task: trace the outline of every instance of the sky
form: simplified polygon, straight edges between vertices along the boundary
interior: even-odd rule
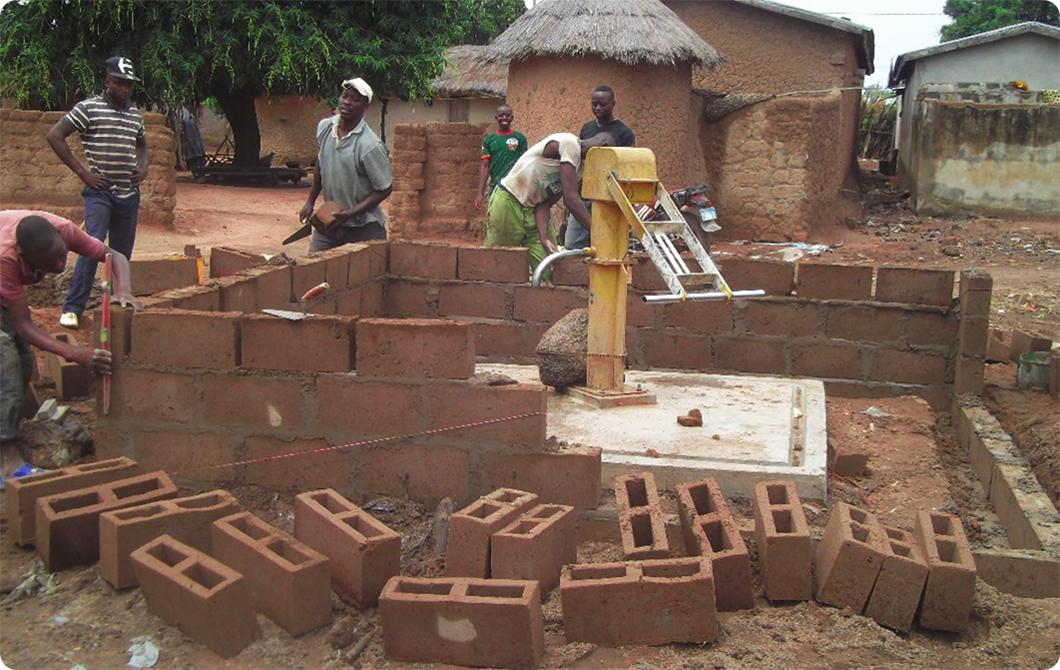
[[[781,0],[784,4],[819,13],[845,17],[856,23],[873,29],[875,37],[874,73],[866,78],[865,86],[876,84],[886,86],[891,63],[898,55],[938,44],[940,28],[951,21],[942,11],[945,0],[847,0]],[[536,0],[525,0],[528,7],[532,7]]]

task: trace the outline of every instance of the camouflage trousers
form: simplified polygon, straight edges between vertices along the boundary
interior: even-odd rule
[[[14,440],[20,437],[19,421],[22,409],[25,392],[33,371],[33,349],[17,333],[12,319],[7,309],[0,308],[0,441]]]

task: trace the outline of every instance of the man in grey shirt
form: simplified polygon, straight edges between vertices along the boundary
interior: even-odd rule
[[[344,209],[335,215],[335,224],[325,233],[313,229],[310,245],[311,252],[328,250],[345,244],[376,239],[386,239],[385,216],[380,205],[392,192],[392,177],[387,148],[362,119],[373,98],[372,88],[362,79],[356,78],[342,82],[343,91],[339,100],[338,114],[322,120],[317,127],[318,161],[308,199],[299,214],[301,220],[307,220],[313,213],[318,195],[323,191],[325,201],[333,201]]]

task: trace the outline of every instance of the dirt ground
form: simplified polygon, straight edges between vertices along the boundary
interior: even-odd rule
[[[611,649],[564,641],[558,592],[545,601],[546,653],[542,667],[598,668],[1050,668],[1060,659],[1060,599],[1021,599],[1000,593],[980,580],[969,630],[957,635],[915,629],[908,637],[882,628],[869,619],[811,602],[774,606],[759,597],[754,610],[720,614],[721,637],[711,645],[673,645]],[[14,546],[6,524],[6,497],[0,495],[0,658],[8,667],[69,669],[80,663],[86,669],[125,667],[133,638],[148,636],[162,649],[157,668],[282,668],[409,667],[385,660],[377,608],[359,611],[333,597],[334,625],[293,639],[262,616],[263,638],[226,662],[149,613],[138,590],[117,592],[99,577],[96,566],[56,572],[50,590],[16,600],[9,593],[33,568],[34,552]],[[995,277],[991,327],[1023,329],[1060,340],[1056,289],[1060,283],[1060,232],[1055,222],[988,219],[921,219],[904,209],[902,197],[874,176],[866,182],[867,222],[860,227],[832,229],[811,242],[828,245],[822,260],[863,264],[986,269]],[[862,478],[831,478],[829,502],[804,500],[808,521],[819,536],[835,501],[845,501],[874,511],[885,524],[911,529],[914,510],[925,506],[959,514],[973,545],[1007,547],[1004,532],[960,452],[947,416],[938,417],[917,398],[873,399],[828,398],[828,437],[842,448],[868,454],[870,471]],[[178,209],[175,229],[140,229],[138,253],[180,252],[187,243],[205,250],[222,244],[273,253],[293,229],[308,186],[267,188],[178,183]],[[1060,465],[1060,407],[1047,395],[1016,389],[1014,364],[989,365],[985,401],[1035,467],[1041,482],[1056,502]],[[406,501],[377,499],[365,507],[403,535],[402,574],[430,576],[440,574],[445,560],[434,552],[432,534],[434,511]],[[231,491],[247,509],[284,531],[293,530],[293,493],[241,486]],[[744,256],[775,257],[799,252],[793,248],[722,243],[714,250]],[[619,546],[585,541],[579,548],[580,563],[620,560]],[[52,293],[37,292],[35,318],[46,327],[58,319]],[[751,520],[750,500],[731,499],[733,510],[746,526]],[[288,247],[289,256],[305,255],[307,240]],[[352,656],[358,639],[372,635],[362,653]],[[55,392],[44,382],[35,385],[42,398]],[[75,403],[75,409],[88,411],[88,403]]]

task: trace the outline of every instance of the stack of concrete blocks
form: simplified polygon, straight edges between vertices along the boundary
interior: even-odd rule
[[[682,484],[677,487],[679,513],[686,549],[689,556],[702,556],[710,558],[715,581],[717,609],[721,612],[754,608],[754,600],[749,552],[726,502],[723,494],[714,477],[703,481]]]
[[[137,585],[135,574],[129,557],[134,550],[161,536],[165,535],[208,555],[214,556],[211,529],[213,522],[239,511],[239,504],[233,496],[224,490],[216,490],[196,495],[172,499],[100,514],[100,553],[99,568],[101,577],[119,590]]]
[[[401,536],[330,488],[301,494],[295,498],[295,537],[306,545],[329,559],[331,585],[361,609],[375,605],[387,581],[400,572]]]
[[[616,504],[624,557],[628,560],[637,560],[669,557],[669,549],[665,526],[654,475],[648,471],[634,476],[619,476],[614,479],[614,488],[616,496]]]
[[[274,528],[246,511],[222,518],[212,525],[213,557],[245,576],[255,608],[291,635],[296,636],[314,630],[331,622],[331,586],[329,562],[327,558],[290,536]]]
[[[929,571],[920,609],[919,624],[924,628],[957,632],[963,632],[967,627],[975,595],[976,575],[976,566],[960,520],[953,515],[921,509],[917,514],[914,532],[916,539],[926,558]]]
[[[766,481],[756,483],[753,510],[760,571],[765,597],[772,601],[799,601],[812,599],[813,593],[812,557],[811,537],[795,484],[787,481]]]
[[[78,565],[95,563],[100,557],[100,515],[107,512],[177,497],[177,489],[165,472],[158,471],[39,498],[36,503],[35,540],[36,550],[46,569],[50,572]]]
[[[566,505],[539,504],[518,517],[508,525],[491,536],[490,545],[491,576],[498,579],[521,580],[533,580],[539,584],[539,592],[542,598],[559,584],[562,567],[577,562],[577,540],[575,530],[574,508]]]
[[[817,580],[816,600],[840,608],[849,608],[856,614],[863,613],[884,561],[887,551],[885,547],[888,538],[873,514],[839,501],[834,507],[815,555],[815,565]]]
[[[560,588],[565,636],[568,642],[587,642],[609,647],[644,644],[654,645],[674,642],[705,643],[714,641],[718,634],[715,585],[711,559],[707,557],[680,558],[586,565],[569,565],[564,568]]]
[[[538,499],[537,494],[511,489],[502,488],[480,498],[465,508],[454,513],[450,518],[446,557],[446,577],[459,577],[489,578],[491,574],[491,538],[493,534],[503,529],[536,504]]]
[[[379,599],[379,605],[386,656],[391,659],[415,663],[439,663],[483,667],[534,668],[543,657],[544,639],[540,589],[536,581],[526,580],[455,578],[420,579],[408,577],[394,577],[387,584]]]
[[[56,396],[61,401],[66,401],[76,397],[89,396],[93,392],[95,376],[91,370],[71,361],[67,361],[61,357],[51,352],[44,352],[43,376],[54,381],[56,385]],[[53,337],[58,340],[76,346],[80,344],[71,333],[54,333]]]
[[[133,552],[131,560],[149,611],[203,644],[223,658],[231,658],[263,635],[256,616],[246,578],[242,575],[204,553],[163,535]]]
[[[864,613],[881,625],[906,633],[910,633],[928,575],[928,568],[923,552],[912,533],[901,529],[883,526],[886,537],[884,547],[885,553],[882,566]]]
[[[981,394],[984,386],[984,374],[988,348],[990,308],[992,291],[992,276],[981,271],[966,270],[961,273],[959,292],[960,323],[958,333],[958,350],[954,380],[955,397],[965,393]]]
[[[425,188],[423,176],[427,153],[426,127],[422,124],[397,124],[394,128],[393,146],[391,150],[391,160],[393,168],[393,191],[388,199],[388,229],[391,234],[404,237],[413,237],[422,217],[422,193]]]
[[[141,470],[137,463],[129,458],[119,457],[90,463],[72,466],[6,481],[7,491],[6,495],[9,517],[9,529],[16,544],[30,545],[35,543],[36,529],[36,504],[39,499],[128,478],[140,474]]]

